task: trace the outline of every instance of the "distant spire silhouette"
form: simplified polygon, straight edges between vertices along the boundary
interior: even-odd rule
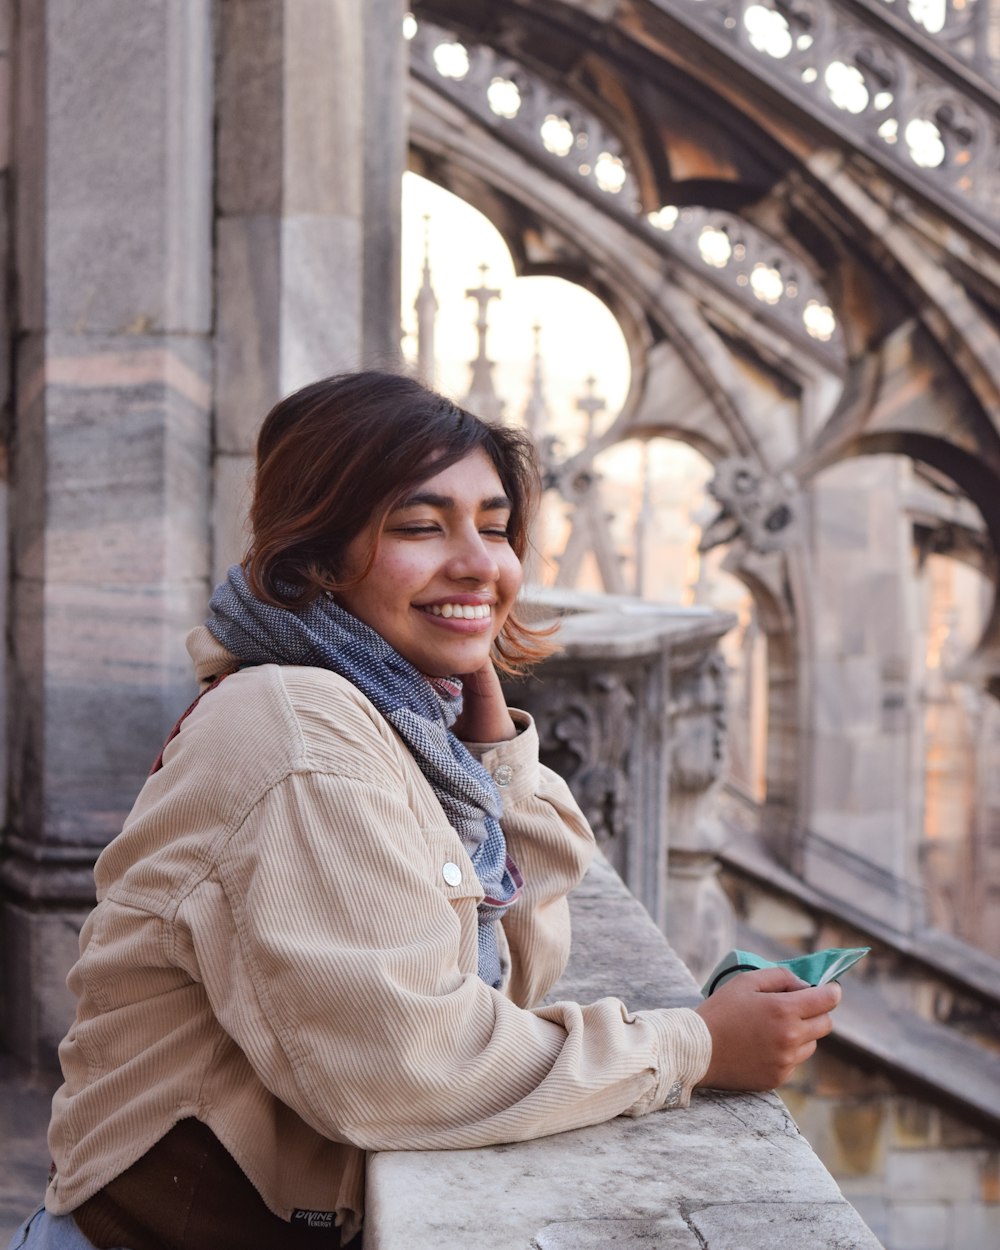
[[[430,387],[434,385],[436,372],[435,331],[436,320],[439,304],[432,283],[430,263],[430,215],[423,215],[424,228],[424,254],[422,280],[414,305],[417,318],[417,352],[416,373],[418,378]]]
[[[462,404],[476,415],[486,420],[500,422],[503,418],[503,404],[496,392],[492,376],[493,362],[488,359],[486,348],[486,340],[488,325],[488,307],[491,300],[501,298],[501,289],[487,287],[486,282],[488,267],[485,263],[479,266],[481,282],[479,287],[466,289],[466,297],[477,300],[478,310],[476,324],[478,335],[478,350],[476,358],[471,362],[469,389]]]
[[[585,414],[586,421],[585,444],[589,444],[593,439],[596,414],[605,410],[607,406],[606,401],[596,394],[596,378],[590,374],[586,379],[585,384],[587,389],[585,395],[576,401],[575,407]]]
[[[530,390],[523,414],[523,423],[537,447],[541,449],[550,418],[550,412],[544,390],[544,381],[541,348],[541,325],[536,323],[532,327],[534,341]]]

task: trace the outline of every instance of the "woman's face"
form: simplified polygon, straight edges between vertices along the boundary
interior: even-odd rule
[[[390,513],[378,533],[369,525],[346,547],[344,569],[347,577],[363,566],[373,539],[378,540],[374,564],[361,583],[335,596],[342,606],[375,630],[415,667],[429,676],[461,675],[476,671],[488,663],[491,645],[506,620],[522,581],[522,568],[506,537],[511,507],[491,460],[479,449],[422,483]]]

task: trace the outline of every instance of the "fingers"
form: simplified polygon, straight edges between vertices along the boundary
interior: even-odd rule
[[[761,1090],[775,1088],[789,1078],[797,1066],[815,1052],[817,1041],[832,1032],[832,1014],[842,995],[838,984],[807,988],[786,968],[772,968],[742,973],[733,978],[696,1008],[712,1034],[713,1050],[709,1069],[700,1083],[720,1088]]]
[[[752,987],[756,992],[769,993],[786,993],[794,995],[794,1001],[797,1012],[804,1018],[832,1011],[840,1001],[843,992],[838,982],[831,982],[821,986],[809,986],[785,967],[775,967],[741,973],[734,981],[742,980],[745,988]]]
[[[842,990],[838,983],[829,983],[823,986],[812,987],[796,992],[795,996],[795,1005],[803,1019],[826,1014],[833,1011],[839,1003],[842,997]]]
[[[752,984],[758,992],[784,992],[801,989],[807,984],[785,967],[771,967],[748,972],[740,973],[738,979],[745,979],[745,984]]]

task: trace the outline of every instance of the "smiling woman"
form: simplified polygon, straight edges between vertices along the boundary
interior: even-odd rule
[[[348,578],[368,566],[362,580],[339,594],[340,604],[375,630],[418,669],[431,677],[473,673],[488,664],[493,641],[504,625],[521,583],[521,565],[507,538],[511,506],[492,463],[482,451],[476,451],[426,481],[419,492],[398,503],[379,532],[369,525],[347,548],[344,567]]]
[[[564,782],[541,766],[531,718],[505,705],[496,665],[518,669],[551,645],[517,620],[516,599],[538,478],[524,435],[485,423],[408,378],[367,372],[326,379],[278,403],[260,429],[250,551],[212,596],[209,619],[187,639],[204,692],[171,734],[124,827],[95,866],[99,904],[86,923],[69,983],[78,998],[76,1018],[59,1051],[65,1079],[54,1100],[49,1141],[56,1164],[44,1207],[14,1237],[17,1249],[240,1250],[361,1245],[366,1152],[390,1149],[448,1149],[517,1141],[688,1102],[697,1082],[762,1089],[778,1083],[828,1029],[838,989],[798,989],[786,969],[743,974],[698,1008],[630,1012],[618,999],[539,1006],[569,957],[568,894],[588,866],[594,838]]]

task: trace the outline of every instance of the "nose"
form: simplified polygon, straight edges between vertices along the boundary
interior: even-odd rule
[[[448,575],[456,580],[473,580],[479,584],[483,584],[496,581],[499,577],[499,566],[490,546],[478,529],[474,528],[468,531],[464,530],[455,537],[447,568]]]

